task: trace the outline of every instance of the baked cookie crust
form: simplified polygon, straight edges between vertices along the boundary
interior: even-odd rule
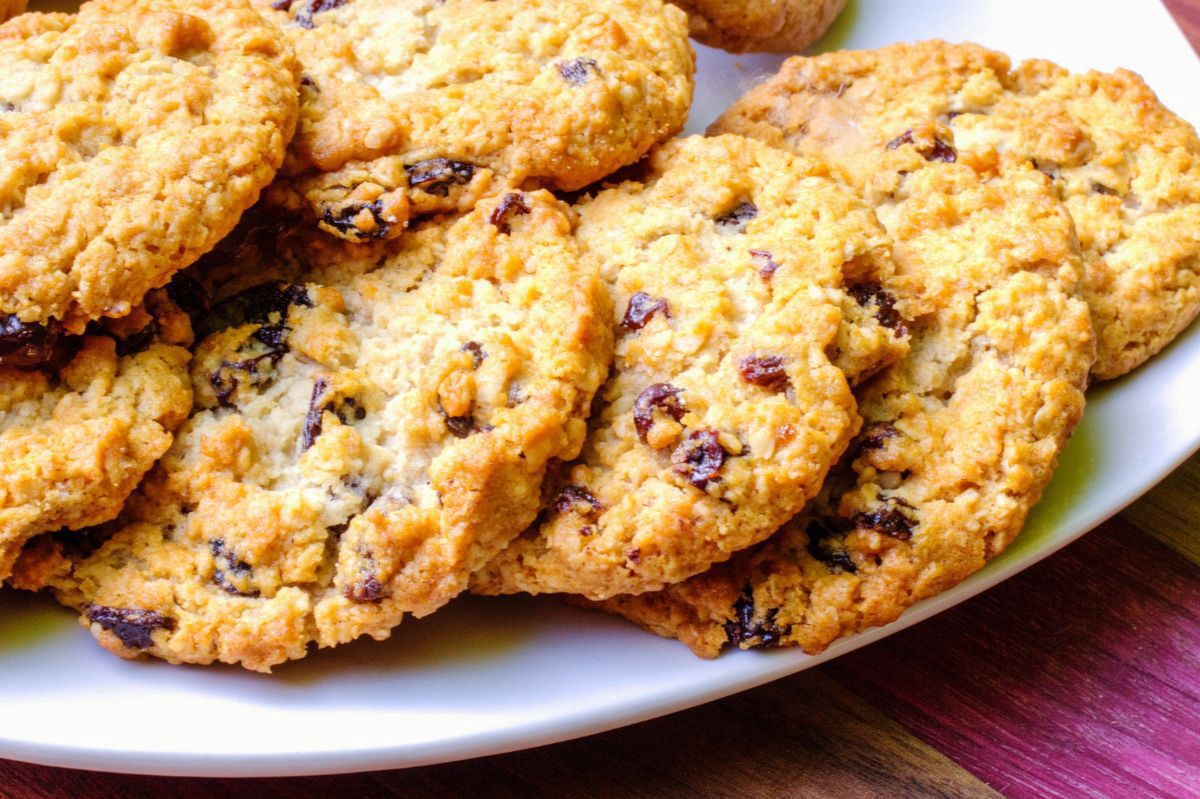
[[[164,285],[176,271],[190,264],[227,234],[276,173],[297,118],[298,68],[287,41],[243,0],[97,0],[84,4],[76,15],[27,13],[0,27],[0,312],[33,324],[53,321],[78,334],[93,318],[126,316],[150,289]]]
[[[579,261],[566,207],[542,191],[507,194],[459,220],[431,220],[395,242],[353,246],[311,229],[248,228],[242,242],[221,247],[229,261],[206,276],[214,303],[204,317],[213,331],[198,345],[192,373],[197,405],[176,443],[93,553],[73,553],[49,536],[30,548],[18,563],[17,586],[51,586],[61,601],[82,611],[82,621],[107,649],[127,658],[147,654],[178,663],[227,662],[262,671],[305,655],[311,642],[330,647],[366,635],[385,639],[406,614],[431,614],[465,588],[469,576],[531,522],[537,512],[541,482],[550,460],[575,457],[584,438],[587,410],[612,356],[605,297],[596,274]]]
[[[0,582],[7,578],[21,547],[36,534],[62,529],[61,538],[71,540],[79,529],[113,520],[139,481],[171,444],[173,431],[187,418],[192,398],[188,369],[191,328],[186,316],[160,291],[152,292],[145,304],[123,319],[89,327],[88,333],[79,337],[49,335],[40,325],[23,327],[9,320],[0,337],[0,521]]]
[[[704,44],[734,53],[754,52],[797,53],[815,43],[830,27],[845,7],[846,0],[671,0],[688,13],[691,36]]]
[[[861,380],[905,354],[908,344],[893,289],[889,241],[871,211],[818,162],[793,157],[740,136],[675,140],[653,153],[637,175],[577,204],[579,241],[599,266],[614,303],[615,368],[594,409],[589,436],[580,460],[564,468],[548,493],[549,506],[540,522],[472,578],[477,593],[572,592],[595,598],[653,590],[684,579],[767,537],[807,503],[860,426],[848,380]]]
[[[1132,370],[1166,346],[1200,314],[1200,140],[1189,124],[1167,110],[1139,76],[1129,72],[1073,74],[1047,61],[1029,61],[1013,69],[1007,56],[975,45],[931,41],[870,51],[849,51],[787,61],[777,76],[748,94],[713,127],[715,131],[749,134],[799,153],[829,157],[864,191],[877,191],[878,176],[872,172],[880,144],[985,154],[994,149],[1024,158],[1048,175],[1074,220],[1087,268],[1083,294],[1091,309],[1099,347],[1093,377],[1110,380]]]
[[[288,178],[272,196],[275,202],[306,213],[327,232],[355,241],[399,236],[410,219],[436,212],[469,211],[480,198],[515,188],[579,189],[640,158],[657,143],[676,134],[686,121],[692,98],[694,61],[683,13],[659,0],[614,0],[600,4],[578,0],[358,0],[279,3],[257,0],[260,10],[280,23],[304,66],[300,126],[285,171]]]

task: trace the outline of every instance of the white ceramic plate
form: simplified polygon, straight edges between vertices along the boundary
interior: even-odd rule
[[[912,609],[897,623],[840,641],[816,659],[792,650],[732,653],[712,662],[695,659],[682,645],[646,634],[616,619],[564,607],[555,600],[466,598],[425,620],[404,623],[388,643],[364,642],[325,652],[264,677],[228,667],[180,668],[157,662],[124,662],[101,651],[70,614],[44,598],[0,592],[0,757],[82,768],[175,775],[230,776],[296,775],[409,766],[503,752],[607,730],[712,700],[811,667],[939,612],[1005,579],[1070,542],[1133,500],[1200,447],[1200,326],[1195,326],[1172,347],[1133,376],[1093,391],[1087,414],[1063,459],[1059,473],[1023,536],[987,569],[951,591]],[[820,48],[869,47],[934,36],[976,40],[1022,57],[1046,56],[1077,69],[1127,66],[1142,72],[1172,109],[1200,123],[1197,58],[1163,7],[1152,0],[920,0],[858,0]],[[728,56],[707,50],[700,55],[699,97],[692,128],[697,131],[778,59]]]

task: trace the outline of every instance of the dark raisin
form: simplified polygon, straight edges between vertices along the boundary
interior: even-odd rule
[[[1092,192],[1107,196],[1115,196],[1119,193],[1114,189],[1099,183],[1093,182],[1091,185]]]
[[[300,78],[300,86],[313,92],[319,94],[320,90],[314,79],[309,76],[305,75]]]
[[[719,232],[725,235],[733,235],[745,233],[749,222],[758,216],[758,207],[752,202],[745,201],[740,203],[731,211],[715,219],[715,223]]]
[[[910,512],[915,510],[911,504],[898,497],[881,497],[882,504],[874,510],[855,514],[850,520],[856,527],[872,530],[902,540],[909,540],[917,523]]]
[[[724,624],[726,635],[730,643],[743,648],[762,648],[779,646],[791,628],[779,627],[776,621],[778,609],[772,607],[761,618],[757,618],[752,591],[748,586],[732,608],[733,618]]]
[[[124,337],[114,337],[116,345],[117,356],[124,357],[141,352],[148,348],[159,332],[159,326],[157,320],[153,319],[139,330]]]
[[[769,282],[773,277],[779,267],[778,263],[774,261],[772,253],[764,250],[750,250],[750,253],[753,258],[760,277],[764,280]]]
[[[641,553],[640,548],[634,547],[627,550],[626,557],[629,562],[637,565],[641,559]]]
[[[16,110],[16,106],[10,102],[4,101],[0,101],[0,113],[6,113],[11,112]]]
[[[1037,160],[1032,160],[1032,164],[1035,169],[1053,180],[1058,178],[1058,170],[1056,166],[1039,163]]]
[[[326,208],[321,218],[322,223],[349,240],[358,242],[386,238],[390,231],[390,221],[383,216],[382,201],[378,200],[369,203],[350,202],[336,209]],[[366,232],[354,221],[364,210],[370,213],[374,222],[374,227]]]
[[[653,425],[653,412],[657,410],[677,421],[681,420],[687,410],[680,398],[683,390],[666,383],[657,383],[649,386],[640,393],[634,405],[633,415],[635,427],[640,439],[646,443],[648,433]]]
[[[123,645],[132,649],[146,649],[153,645],[151,634],[156,629],[174,630],[174,621],[155,612],[145,610],[108,607],[93,604],[86,607],[85,614],[89,621],[97,624],[116,635]]]
[[[314,383],[306,415],[302,434],[301,451],[307,451],[321,434],[323,425],[323,416],[326,405],[324,401],[324,395],[329,386],[328,381],[323,377],[319,377]]]
[[[442,406],[439,398],[438,405],[438,410],[443,416],[446,429],[457,438],[466,438],[479,430],[473,417],[469,415],[463,416],[452,416],[448,415]]]
[[[874,303],[876,319],[883,325],[893,330],[896,336],[901,336],[907,334],[906,320],[895,308],[896,298],[877,282],[871,281],[851,286],[848,291],[858,304],[865,307]]]
[[[628,331],[634,331],[641,330],[656,314],[661,312],[665,318],[670,318],[671,314],[669,303],[664,299],[654,297],[644,292],[638,291],[631,296],[626,310],[622,319],[621,326]]]
[[[579,57],[571,60],[559,62],[556,66],[563,79],[572,85],[579,86],[586,83],[590,73],[600,74],[601,70],[597,62],[591,58]]]
[[[676,473],[686,478],[691,485],[704,490],[709,484],[720,480],[719,473],[727,457],[727,453],[718,440],[718,432],[711,430],[697,430],[688,434],[673,453],[671,459]]]
[[[844,519],[836,518],[823,519],[819,518],[809,523],[806,529],[808,539],[807,550],[812,557],[828,566],[833,570],[854,573],[858,570],[845,548],[844,541],[845,535],[851,527]]]
[[[567,485],[560,490],[554,501],[555,508],[560,513],[575,512],[586,517],[592,517],[604,511],[604,505],[593,495],[583,487],[575,485]]]
[[[780,393],[785,390],[791,384],[785,368],[785,359],[781,356],[775,355],[756,355],[740,358],[737,364],[740,375],[747,383]]]
[[[889,423],[878,423],[870,426],[863,430],[859,437],[859,446],[861,451],[868,451],[882,448],[887,441],[900,436],[899,430]]]
[[[480,343],[475,341],[469,341],[461,346],[461,351],[469,353],[471,355],[474,367],[478,369],[487,356]]]
[[[22,322],[15,314],[0,315],[0,365],[21,369],[56,368],[66,364],[77,351],[82,342],[80,337],[65,335],[58,323],[52,320],[46,324]]]
[[[197,327],[197,338],[203,338],[214,332],[242,324],[251,323],[279,328],[286,324],[291,307],[314,307],[304,285],[279,282],[273,282],[258,285],[220,302],[206,316]],[[263,339],[272,335],[268,333],[255,336],[269,345],[271,344]]]
[[[223,360],[220,366],[210,377],[210,382],[220,406],[229,407],[234,406],[233,396],[243,382],[247,385],[256,387],[269,385],[275,379],[275,368],[286,353],[286,345],[281,348],[273,348],[261,354],[239,359]]]
[[[531,210],[523,195],[519,193],[511,193],[506,195],[493,211],[489,218],[490,223],[496,227],[500,233],[507,235],[511,234],[511,217],[530,214]]]
[[[917,150],[927,161],[937,161],[949,163],[954,163],[957,158],[954,148],[947,143],[935,137],[932,145]],[[911,129],[887,143],[887,149],[895,150],[906,144],[914,144],[913,133]]]
[[[295,22],[305,29],[314,29],[313,15],[335,9],[345,4],[349,0],[307,0],[295,16]],[[294,4],[294,0],[290,0],[281,9],[282,0],[278,0],[272,6],[278,10],[290,10]]]
[[[372,603],[379,602],[387,596],[385,588],[375,576],[368,576],[346,586],[343,593],[346,598],[357,603]]]
[[[435,158],[418,162],[414,164],[405,166],[410,187],[419,189],[430,195],[447,197],[451,186],[468,184],[474,177],[475,166],[470,163],[443,158]]]
[[[228,593],[239,596],[258,596],[258,590],[246,590],[252,575],[252,568],[250,564],[235,556],[232,550],[226,544],[223,538],[218,538],[210,541],[210,550],[216,561],[217,568],[214,573],[213,582]]]

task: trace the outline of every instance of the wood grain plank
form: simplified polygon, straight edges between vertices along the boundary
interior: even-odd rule
[[[1200,3],[1195,0],[1164,0],[1165,4],[1177,21],[1196,51],[1200,55]]]
[[[169,794],[178,799],[234,797],[368,796],[485,797],[492,799],[531,799],[537,797],[676,797],[825,799],[832,796],[858,799],[997,799],[999,795],[820,671],[813,671],[713,704],[634,727],[578,741],[491,758],[404,771],[319,778],[268,780],[185,780],[97,774],[0,761],[0,799],[133,797]]]
[[[1195,456],[1161,482],[1156,488],[1120,514],[1124,519],[1194,562],[1200,565],[1200,456]]]
[[[1200,568],[1118,518],[1090,534],[1069,549],[958,608],[837,662],[831,674],[1011,799],[1072,799],[1079,796],[1151,799],[1193,799],[1200,796],[1200,622]]]

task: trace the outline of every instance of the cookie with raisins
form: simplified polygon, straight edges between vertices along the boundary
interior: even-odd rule
[[[56,327],[24,324],[11,315],[0,317],[0,582],[6,579],[22,545],[37,534],[59,530],[63,540],[74,540],[80,529],[112,520],[142,477],[171,444],[173,431],[188,417],[192,398],[188,367],[191,330],[187,319],[160,289],[155,291],[129,316],[90,325],[85,335],[73,336]]]
[[[79,334],[91,319],[126,316],[149,290],[164,285],[175,272],[189,265],[229,232],[275,174],[297,119],[298,66],[283,35],[243,0],[93,0],[74,14],[25,14],[0,27],[0,287],[0,313],[14,315],[25,323],[55,324]]]
[[[786,62],[779,74],[744,97],[714,126],[714,130],[755,136],[800,153],[832,158],[863,189],[881,201],[904,178],[876,164],[900,151],[913,160],[988,160],[997,150],[1026,159],[1047,176],[1074,219],[1086,266],[1083,295],[1091,308],[1099,352],[1092,376],[1109,380],[1130,371],[1165,347],[1200,314],[1200,142],[1193,127],[1166,109],[1140,77],[1126,70],[1074,74],[1047,61],[1027,61],[1014,68],[1006,56],[977,46],[930,41],[914,45],[900,44],[872,51],[834,53]]]
[[[614,302],[615,368],[594,410],[589,437],[579,461],[564,467],[547,489],[548,505],[539,523],[472,578],[476,593],[573,592],[597,598],[650,590],[684,579],[765,538],[804,507],[860,426],[850,387],[905,354],[904,284],[893,276],[890,243],[871,211],[819,163],[794,157],[745,138],[731,137],[678,139],[653,153],[641,175],[580,201],[578,239],[599,265]]]
[[[688,13],[691,36],[702,43],[736,53],[755,52],[796,53],[812,45],[828,30],[846,5],[845,0],[671,0]]]
[[[479,199],[515,188],[579,189],[632,162],[681,129],[690,109],[694,63],[684,14],[661,0],[615,0],[598,5],[586,0],[444,0],[255,0],[263,13],[279,22],[302,61],[301,122],[285,168],[287,178],[270,195],[276,203],[304,211],[327,232],[355,241],[398,237],[411,219],[432,213],[470,210]]]
[[[910,605],[944,591],[978,570],[1013,541],[1053,473],[1057,458],[1081,414],[1095,346],[1088,307],[1080,297],[1085,271],[1069,213],[1048,178],[1022,158],[939,158],[936,140],[914,134],[913,141],[888,149],[874,163],[879,216],[893,239],[896,269],[909,287],[904,308],[911,337],[910,354],[863,385],[856,394],[865,426],[840,464],[832,470],[817,500],[773,537],[701,575],[658,592],[614,598],[600,605],[661,635],[678,638],[704,657],[716,656],[723,647],[797,646],[818,653],[839,637],[893,621]],[[832,138],[827,152],[837,155],[840,138]]]
[[[589,405],[612,357],[606,297],[596,271],[579,260],[567,207],[540,190],[487,201],[460,220],[429,220],[398,240],[356,246],[310,228],[255,227],[242,230],[243,243],[218,250],[238,261],[232,269],[209,263],[210,272],[198,276],[207,301],[192,370],[196,407],[175,444],[92,555],[74,556],[51,537],[28,549],[17,566],[18,586],[49,585],[61,601],[74,607],[104,646],[125,658],[147,654],[178,663],[228,662],[260,671],[305,655],[310,645],[333,646],[366,635],[384,639],[406,614],[426,616],[466,588],[468,576],[530,524],[537,512],[543,476],[552,460],[574,458],[583,442]]]

